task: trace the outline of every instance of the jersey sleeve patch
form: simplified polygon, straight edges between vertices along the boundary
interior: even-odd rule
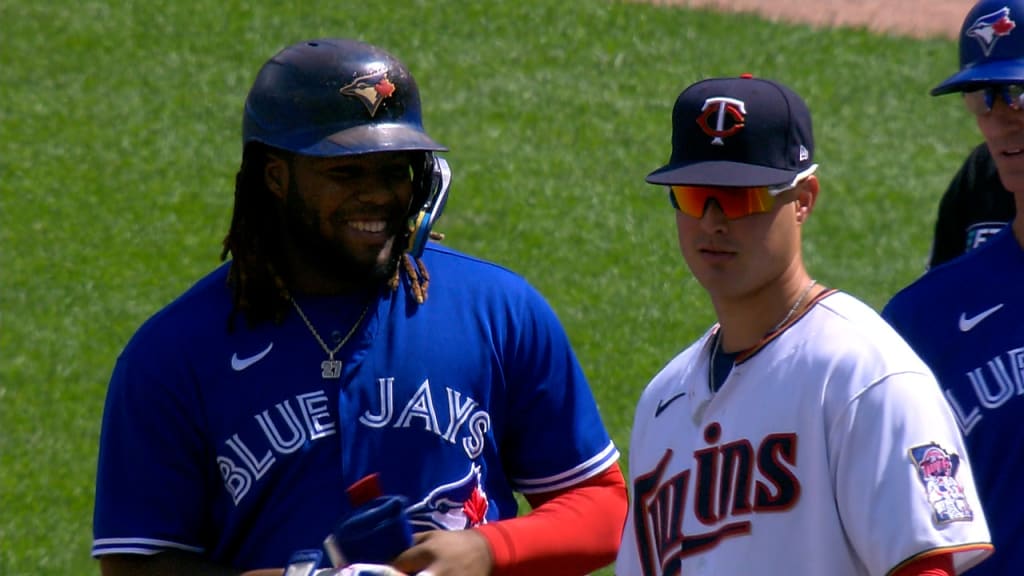
[[[923,485],[927,498],[933,509],[933,520],[940,525],[961,521],[972,521],[973,514],[962,486],[956,477],[960,464],[960,457],[956,454],[947,451],[937,444],[931,443],[910,448],[909,456]]]

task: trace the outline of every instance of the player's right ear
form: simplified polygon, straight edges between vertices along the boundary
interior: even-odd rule
[[[798,186],[797,191],[796,203],[797,211],[797,221],[802,224],[806,221],[813,209],[817,199],[820,189],[820,185],[816,176],[811,175]]]
[[[279,199],[284,200],[287,193],[287,184],[289,180],[289,173],[290,165],[285,159],[273,154],[268,154],[266,163],[264,166],[264,179],[266,187]]]

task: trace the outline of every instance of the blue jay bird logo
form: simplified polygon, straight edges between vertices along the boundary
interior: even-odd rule
[[[965,35],[977,39],[986,57],[990,55],[999,38],[1007,36],[1015,29],[1016,24],[1010,17],[1010,11],[1008,7],[1004,7],[999,10],[980,17],[966,30]]]
[[[430,529],[459,530],[473,527],[485,523],[489,502],[482,486],[481,467],[477,465],[471,465],[469,472],[458,480],[435,488],[425,498],[406,509],[410,524],[417,530]]]
[[[358,77],[348,84],[340,88],[339,92],[343,95],[355,97],[363,103],[371,117],[374,117],[380,105],[394,94],[397,88],[389,79],[387,69],[382,71],[369,74]]]

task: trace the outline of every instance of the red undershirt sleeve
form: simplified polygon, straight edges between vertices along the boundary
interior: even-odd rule
[[[902,567],[890,576],[957,576],[954,567],[952,552],[928,556],[918,559]]]
[[[533,576],[537,574],[585,574],[612,563],[617,553],[626,516],[628,499],[625,483],[620,467],[615,463],[599,475],[564,490],[549,493],[526,495],[533,509],[525,515],[480,526],[476,528],[488,541],[494,560],[493,576]]]

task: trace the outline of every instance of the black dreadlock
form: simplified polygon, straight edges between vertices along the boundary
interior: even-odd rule
[[[290,296],[287,285],[277,270],[285,269],[281,224],[278,214],[277,201],[265,183],[264,170],[269,154],[290,155],[286,153],[254,141],[244,148],[242,163],[235,180],[234,205],[230,228],[223,242],[221,262],[231,253],[232,260],[228,276],[228,283],[233,293],[233,308],[228,320],[228,329],[233,331],[235,314],[243,314],[250,326],[269,321],[282,322],[289,310]],[[404,269],[409,280],[410,295],[420,304],[426,302],[430,277],[422,260],[413,258],[402,249],[395,249],[389,267],[391,274],[387,286],[396,291],[400,283],[400,273]],[[414,164],[413,174],[414,188],[418,189],[424,171]],[[413,229],[397,239],[396,248],[403,248]],[[430,232],[431,239],[442,240],[443,234]]]

